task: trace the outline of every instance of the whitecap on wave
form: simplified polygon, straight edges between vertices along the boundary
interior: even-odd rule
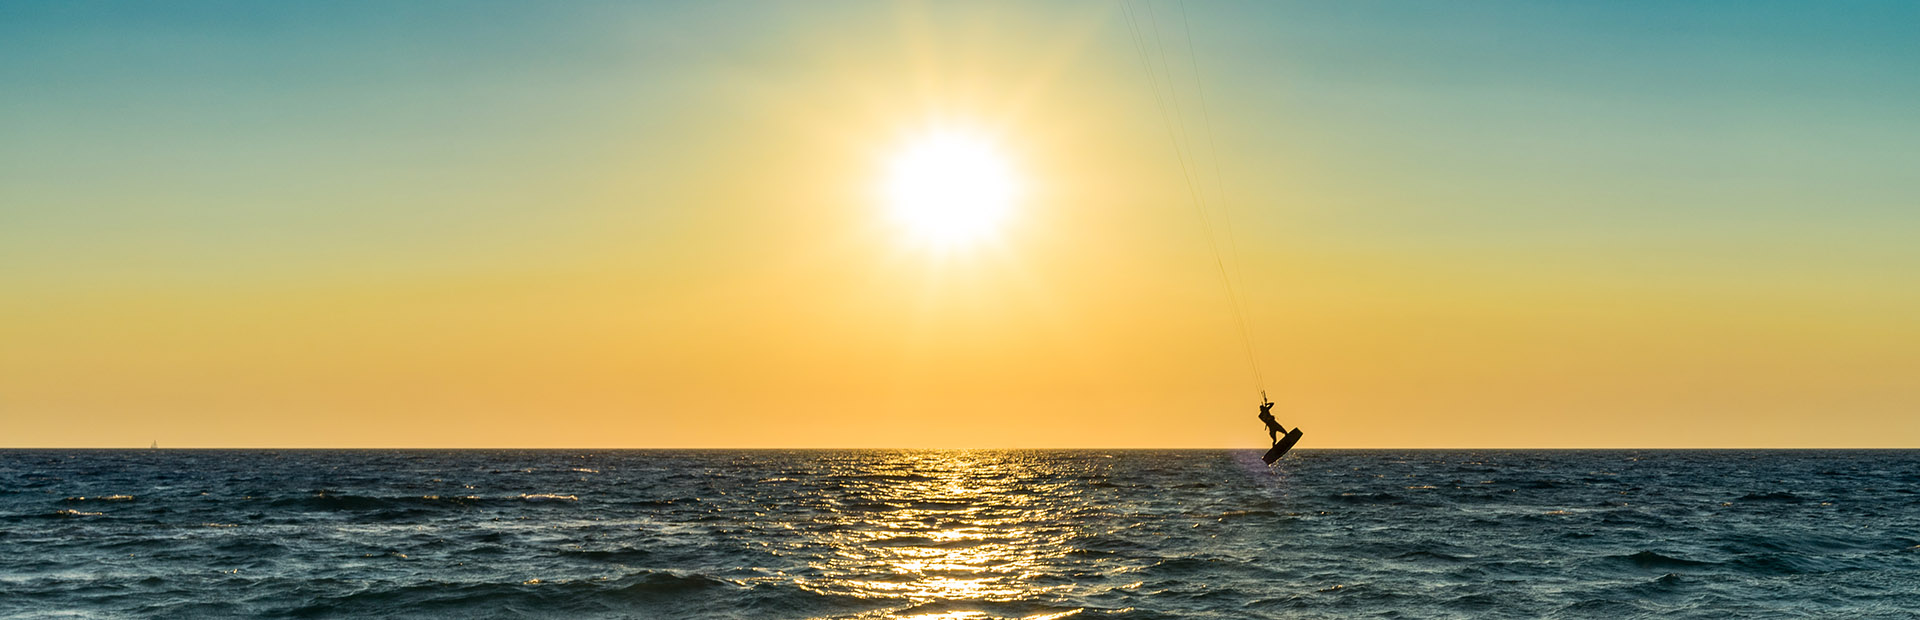
[[[578,497],[574,495],[564,495],[548,493],[542,493],[540,494],[524,494],[520,495],[520,499],[533,502],[548,501],[577,501]]]

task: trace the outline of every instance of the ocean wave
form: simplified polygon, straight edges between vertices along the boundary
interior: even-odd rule
[[[696,573],[648,572],[627,579],[626,583],[616,588],[619,592],[653,595],[674,595],[698,592],[713,589],[737,588],[739,584],[726,580]]]
[[[530,502],[573,502],[579,499],[576,495],[565,495],[549,493],[540,493],[538,494],[520,494],[519,499]]]
[[[902,609],[889,610],[888,615],[892,617],[914,618],[918,617],[931,618],[970,618],[979,617],[1001,619],[1040,620],[1054,620],[1071,617],[1090,611],[1084,607],[1070,607],[1039,601],[940,601],[913,605]]]
[[[1575,617],[1588,618],[1611,617],[1659,617],[1652,614],[1653,610],[1647,606],[1638,602],[1595,598],[1582,600],[1578,602],[1560,607],[1551,615],[1557,617]]]
[[[907,503],[906,507],[916,510],[943,511],[963,510],[974,506],[973,502],[961,501],[916,501]]]
[[[1238,583],[1257,583],[1274,576],[1274,570],[1242,561],[1219,558],[1170,558],[1157,561],[1149,565],[1128,571],[1152,582],[1205,583],[1229,580]]]
[[[1650,551],[1642,551],[1627,555],[1608,556],[1611,559],[1618,560],[1641,569],[1670,569],[1714,566],[1717,563],[1711,562],[1690,560],[1666,555]]]
[[[1767,493],[1750,493],[1739,498],[1735,501],[1752,502],[1764,502],[1797,503],[1808,501],[1803,498],[1792,493],[1783,491],[1776,491]]]
[[[1471,593],[1461,595],[1445,601],[1444,605],[1450,609],[1466,611],[1491,611],[1499,608],[1508,602],[1507,598],[1486,593]]]
[[[285,615],[295,617],[436,616],[459,613],[495,614],[507,609],[535,609],[564,616],[584,614],[641,613],[646,617],[691,617],[710,602],[715,591],[738,591],[744,589],[740,584],[697,573],[682,574],[664,571],[649,571],[612,579],[576,579],[554,580],[533,578],[510,582],[463,582],[427,581],[398,585],[374,585],[343,593],[315,596],[288,609]]]
[[[1821,555],[1810,555],[1787,553],[1760,553],[1743,555],[1731,561],[1731,565],[1749,574],[1764,576],[1778,576],[1819,573],[1854,568],[1862,565],[1868,560],[1855,556]]]
[[[1014,541],[1004,538],[967,538],[942,540],[920,536],[901,536],[874,540],[866,544],[870,546],[879,547],[910,547],[940,549],[960,549],[995,544],[1007,544]]]
[[[622,563],[639,561],[649,559],[655,556],[655,552],[645,549],[630,547],[620,547],[611,549],[567,549],[560,552],[561,556],[597,562]]]
[[[1452,563],[1463,562],[1472,559],[1467,556],[1459,556],[1431,550],[1416,550],[1392,556],[1395,560],[1420,561],[1434,561]]]
[[[368,511],[395,510],[415,508],[422,509],[453,509],[474,506],[483,500],[475,496],[458,496],[446,497],[434,495],[418,496],[370,496],[321,492],[302,497],[273,499],[268,502],[268,506],[273,509],[305,511]]]
[[[294,551],[287,546],[276,541],[249,537],[233,539],[207,546],[210,551],[222,554],[237,555],[255,559],[263,559],[284,556]]]
[[[902,482],[923,482],[936,480],[936,478],[921,474],[873,473],[859,473],[857,474],[836,474],[830,477],[837,480],[897,483]]]
[[[1393,494],[1384,492],[1376,493],[1365,493],[1343,492],[1328,498],[1344,503],[1353,504],[1393,504],[1403,502],[1403,498]]]

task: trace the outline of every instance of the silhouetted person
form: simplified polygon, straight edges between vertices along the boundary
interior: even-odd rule
[[[1260,405],[1260,410],[1259,419],[1265,424],[1270,436],[1270,441],[1274,443],[1278,443],[1278,437],[1287,434],[1289,431],[1279,424],[1271,412],[1271,409],[1275,404],[1269,401]]]

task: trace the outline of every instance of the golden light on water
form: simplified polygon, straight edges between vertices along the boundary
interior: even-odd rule
[[[1035,581],[1045,566],[1059,563],[1071,548],[1066,542],[1080,534],[1058,520],[1059,503],[1038,500],[1058,490],[1057,472],[1039,471],[1019,458],[964,452],[891,453],[861,467],[865,480],[842,505],[834,528],[818,542],[836,551],[812,567],[831,577],[803,585],[820,592],[878,599],[912,600],[913,607],[881,611],[876,617],[922,620],[967,620],[1008,616],[981,610],[982,604],[1026,602],[1071,589],[1071,584]],[[1041,620],[1074,615],[1078,610],[1019,616],[1025,620]]]
[[[888,161],[883,193],[890,218],[915,242],[938,248],[949,248],[975,242],[994,235],[1013,212],[1021,187],[1007,156],[981,133],[942,128],[916,138]]]

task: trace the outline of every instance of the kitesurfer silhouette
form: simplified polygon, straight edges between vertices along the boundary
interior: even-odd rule
[[[1270,401],[1265,401],[1260,407],[1259,419],[1265,424],[1270,436],[1270,442],[1277,443],[1279,437],[1288,433],[1287,429],[1280,425],[1272,414],[1271,409],[1275,404]]]

